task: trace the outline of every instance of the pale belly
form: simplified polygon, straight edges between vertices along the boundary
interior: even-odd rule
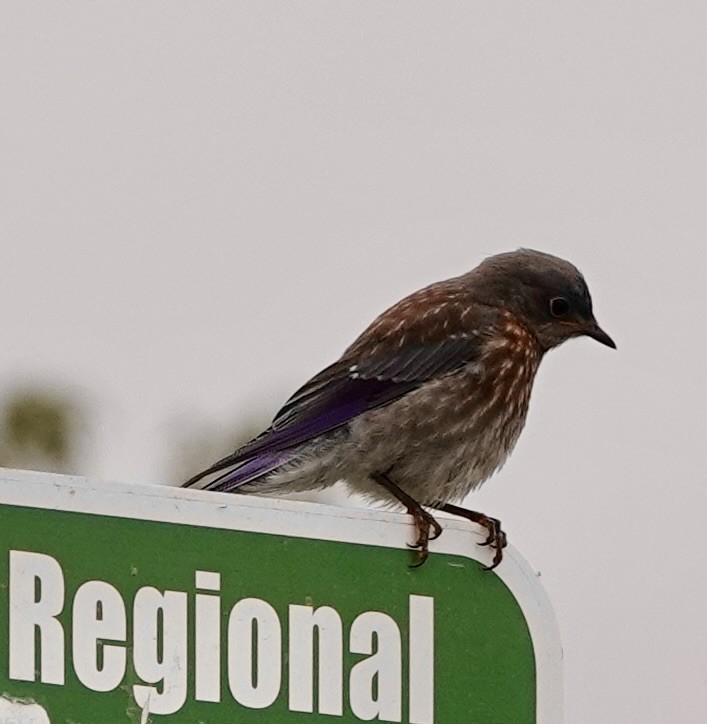
[[[532,377],[518,387],[524,390],[519,396],[517,388],[507,395],[508,386],[499,385],[488,391],[481,388],[477,376],[471,372],[461,373],[431,383],[386,407],[363,415],[350,425],[352,449],[347,445],[345,468],[349,471],[347,479],[353,490],[379,498],[379,489],[368,479],[371,471],[385,472],[398,485],[420,502],[447,501],[459,500],[483,482],[503,465],[520,435],[527,415]]]
[[[537,362],[519,367],[498,365],[499,372],[491,383],[478,367],[465,369],[448,376],[428,383],[387,406],[362,414],[347,426],[305,445],[293,460],[264,478],[244,486],[243,492],[294,492],[326,487],[343,479],[353,491],[375,500],[393,503],[392,496],[370,477],[375,473],[384,473],[417,501],[426,504],[458,501],[488,478],[507,460],[524,426]]]

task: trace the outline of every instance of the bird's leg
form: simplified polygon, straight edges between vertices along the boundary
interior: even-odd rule
[[[406,507],[407,511],[413,518],[418,537],[416,541],[411,547],[418,549],[418,561],[410,567],[420,567],[428,557],[428,542],[437,538],[442,533],[442,528],[435,518],[414,499],[393,482],[386,473],[374,473],[370,476],[387,490]]]
[[[486,540],[479,545],[485,546],[487,545],[496,550],[495,551],[491,566],[485,566],[485,570],[491,570],[497,567],[501,563],[503,556],[503,549],[507,544],[507,538],[499,520],[481,513],[463,508],[449,503],[439,503],[435,507],[445,512],[465,518],[480,525],[486,529],[488,533]]]

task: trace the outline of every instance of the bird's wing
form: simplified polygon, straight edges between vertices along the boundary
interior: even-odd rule
[[[399,318],[395,313],[399,303],[370,326],[343,355],[341,359],[314,377],[295,393],[277,414],[269,428],[255,439],[185,483],[188,487],[205,476],[240,465],[237,481],[219,477],[207,487],[214,489],[232,489],[276,467],[290,456],[287,452],[296,446],[342,426],[364,412],[386,405],[415,389],[425,382],[451,372],[479,358],[482,338],[476,333],[462,330],[462,314],[430,314],[426,320],[419,315]]]
[[[474,360],[477,346],[467,336],[441,341],[433,345],[411,345],[406,348],[391,348],[371,357],[358,357],[356,362],[345,357],[313,378],[292,396],[277,414],[270,429],[272,434],[288,432],[288,437],[306,425],[312,425],[316,431],[315,436],[347,422],[363,412],[379,407],[395,400],[427,381],[452,371]]]

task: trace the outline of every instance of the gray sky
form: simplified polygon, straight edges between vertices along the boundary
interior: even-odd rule
[[[135,482],[164,481],[168,421],[189,416],[215,423],[273,412],[289,393],[331,360],[385,307],[424,284],[468,270],[489,254],[524,245],[565,256],[585,271],[599,321],[619,344],[616,352],[584,339],[550,354],[541,368],[525,433],[507,467],[469,502],[502,519],[513,542],[539,570],[558,614],[566,652],[566,717],[569,724],[703,722],[707,705],[707,544],[705,472],[705,250],[707,6],[698,2],[385,3],[278,2],[3,2],[0,6],[0,239],[2,253],[0,378],[4,386],[31,379],[85,391],[99,417],[86,474]]]

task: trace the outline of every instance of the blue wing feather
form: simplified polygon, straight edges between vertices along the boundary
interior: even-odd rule
[[[478,350],[477,340],[470,335],[460,334],[446,337],[436,343],[425,345],[420,344],[401,349],[391,339],[387,354],[356,360],[345,357],[316,376],[296,392],[276,415],[271,426],[255,439],[185,483],[186,488],[207,476],[222,471],[228,471],[207,484],[207,489],[232,490],[263,475],[295,457],[298,446],[343,426],[364,412],[387,404],[410,392],[428,379],[451,372],[474,360]]]

